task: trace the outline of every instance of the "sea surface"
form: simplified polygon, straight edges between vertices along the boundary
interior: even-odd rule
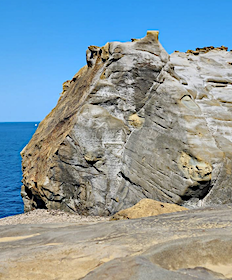
[[[36,130],[38,122],[11,122],[1,123],[0,121],[0,218],[12,215],[19,214],[23,213],[23,204],[22,199],[20,193],[22,182],[21,159],[20,152],[29,141]]]

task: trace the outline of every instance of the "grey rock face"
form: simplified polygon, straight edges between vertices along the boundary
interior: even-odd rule
[[[231,111],[232,81],[232,54],[223,48],[184,53],[176,52],[169,56],[158,41],[158,32],[148,32],[146,37],[129,43],[109,42],[103,47],[90,46],[86,52],[87,65],[78,72],[72,80],[64,83],[64,90],[56,107],[41,123],[32,139],[22,152],[23,162],[23,181],[22,194],[26,210],[37,208],[60,209],[94,215],[109,215],[135,204],[143,198],[147,198],[184,205],[197,205],[232,202],[231,174],[232,170],[232,115]]]

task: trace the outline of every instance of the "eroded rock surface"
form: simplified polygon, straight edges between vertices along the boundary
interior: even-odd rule
[[[23,279],[44,280],[56,279],[115,280],[167,280],[195,280],[232,279],[232,205],[212,208],[185,211],[138,219],[129,220],[101,222],[96,224],[82,225],[74,223],[42,224],[0,226],[0,279]]]
[[[110,215],[118,211],[132,206],[142,199],[147,198],[184,205],[200,205],[228,203],[232,201],[232,110],[232,52],[228,52],[226,48],[207,48],[185,53],[176,52],[169,56],[158,41],[158,32],[149,31],[146,37],[126,43],[114,42],[108,43],[103,47],[90,46],[86,54],[87,64],[71,80],[64,83],[63,92],[56,107],[40,124],[32,139],[22,152],[23,162],[23,180],[22,195],[26,211],[36,208],[58,209],[77,212],[81,214]]]

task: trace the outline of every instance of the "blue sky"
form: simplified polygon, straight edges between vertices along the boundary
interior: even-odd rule
[[[0,0],[0,41],[0,122],[11,121],[40,121],[55,107],[62,89],[62,83],[72,77],[85,63],[85,51],[89,45],[103,46],[107,41],[128,41],[132,38],[141,38],[145,36],[147,30],[160,30],[159,40],[169,54],[175,50],[184,51],[210,45],[217,46],[225,45],[232,49],[232,38],[231,34],[232,24],[232,0],[217,1],[213,0],[177,1],[161,1],[151,0],[135,1],[127,0],[108,1],[50,0]]]

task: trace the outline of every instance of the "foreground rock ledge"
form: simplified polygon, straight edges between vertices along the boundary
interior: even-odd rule
[[[10,226],[0,226],[0,279],[32,279],[37,280],[50,279],[119,280],[123,279],[132,280],[140,280],[147,279],[152,280],[179,279],[193,280],[200,279],[204,280],[211,279],[232,279],[232,205],[186,211],[132,220],[105,222],[86,225],[81,225],[74,223],[18,225]]]
[[[142,199],[147,198],[184,205],[206,205],[232,203],[232,105],[231,101],[232,91],[232,52],[228,52],[226,48],[204,48],[184,53],[176,52],[169,56],[158,41],[158,31],[148,31],[146,37],[126,43],[114,42],[108,43],[103,47],[90,46],[86,53],[87,64],[71,80],[64,83],[63,92],[54,110],[42,121],[30,142],[22,152],[23,180],[22,195],[26,211],[36,208],[58,209],[90,215],[111,215],[121,210],[132,206]]]

